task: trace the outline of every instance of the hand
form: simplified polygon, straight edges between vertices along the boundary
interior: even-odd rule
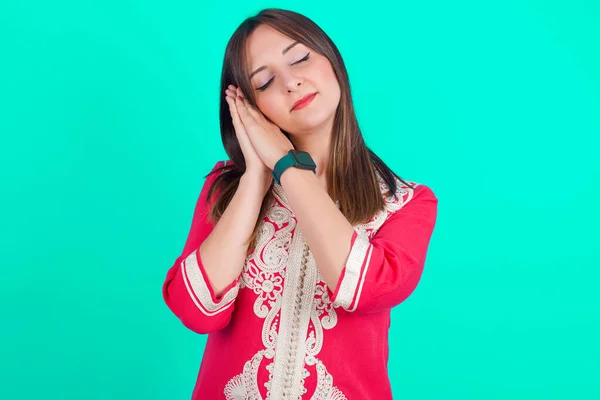
[[[237,95],[241,95],[241,90],[230,84],[227,90],[226,88],[226,100],[228,104],[235,132],[243,154],[246,166],[246,173],[259,176],[268,176],[272,173],[259,156],[249,138],[245,128],[240,119],[235,100]]]
[[[247,135],[258,155],[264,164],[272,171],[277,161],[282,157],[287,154],[289,150],[294,149],[294,146],[277,125],[272,123],[258,110],[251,105],[244,97],[240,95],[235,98],[236,111]]]

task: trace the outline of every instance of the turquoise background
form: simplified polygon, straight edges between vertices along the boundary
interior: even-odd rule
[[[599,227],[600,163],[598,159],[600,124],[600,7],[597,1],[477,1],[379,2],[373,7],[343,2],[100,1],[4,1],[0,9],[0,176],[1,180],[0,297],[0,399],[190,399],[206,338],[187,330],[164,305],[160,289],[167,271],[183,247],[203,177],[217,160],[225,159],[218,128],[219,81],[224,45],[241,20],[270,5],[303,12],[324,28],[341,50],[350,74],[355,105],[367,143],[403,177],[429,185],[439,198],[439,214],[422,281],[411,297],[393,311],[389,368],[395,399],[600,399]]]

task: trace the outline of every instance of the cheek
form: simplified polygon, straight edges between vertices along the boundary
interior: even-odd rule
[[[266,93],[262,95],[257,100],[257,105],[260,111],[270,120],[275,123],[281,120],[282,110],[281,104],[284,104],[280,99],[278,100],[277,96],[270,96]]]
[[[335,73],[331,65],[327,59],[324,58],[315,65],[315,78],[318,82],[318,87],[323,89],[327,91],[328,95],[335,97],[339,96],[339,85],[336,78]]]

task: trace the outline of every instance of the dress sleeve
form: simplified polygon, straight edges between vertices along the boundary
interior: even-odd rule
[[[183,251],[168,271],[162,289],[164,300],[169,308],[181,321],[186,327],[195,332],[203,334],[213,332],[224,328],[230,321],[239,288],[239,277],[228,285],[220,296],[216,297],[209,281],[201,260],[199,248],[202,243],[211,232],[214,226],[208,219],[209,208],[206,203],[208,191],[217,176],[216,169],[224,165],[225,161],[219,161],[212,169],[210,174],[206,179],[196,204],[190,230]]]
[[[334,292],[329,295],[334,305],[355,313],[370,313],[392,308],[405,300],[415,289],[422,274],[431,236],[436,222],[438,200],[430,188],[424,185],[418,185],[414,190],[410,189],[407,196],[399,198],[401,208],[394,211],[371,239],[364,233],[355,231],[351,239],[351,251]]]

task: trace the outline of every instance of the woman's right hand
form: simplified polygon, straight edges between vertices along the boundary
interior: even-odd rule
[[[244,97],[240,89],[230,84],[226,90],[226,100],[228,104],[235,132],[245,160],[246,168],[246,173],[262,177],[267,181],[269,176],[272,178],[271,170],[264,163],[256,151],[242,123],[238,113],[235,100],[235,96],[239,96]]]

